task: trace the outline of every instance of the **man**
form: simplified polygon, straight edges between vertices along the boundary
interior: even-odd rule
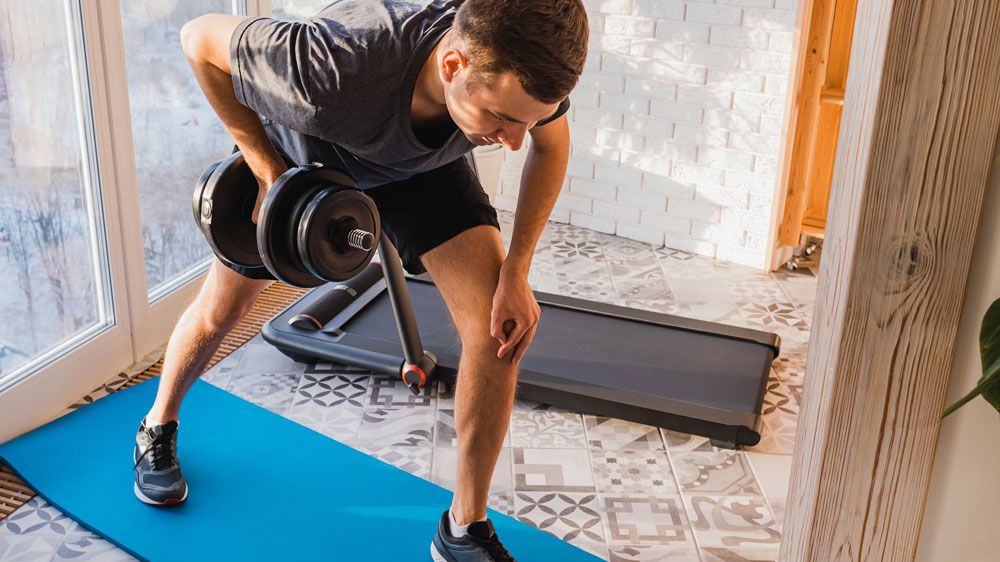
[[[445,299],[463,345],[456,391],[456,425],[459,448],[456,489],[450,509],[443,513],[431,549],[434,560],[465,561],[511,560],[486,517],[488,488],[509,422],[519,362],[533,338],[540,311],[527,280],[533,250],[560,190],[568,157],[567,96],[578,81],[587,52],[588,22],[580,0],[339,0],[303,23],[211,14],[192,20],[180,31],[184,51],[207,98],[238,145],[261,187],[254,221],[266,190],[292,163],[322,162],[345,171],[378,205],[385,230],[410,273],[428,271]],[[169,341],[157,396],[137,435],[135,494],[144,502],[162,506],[184,501],[188,490],[175,452],[180,402],[226,334],[248,310],[269,281],[248,278],[216,261],[195,301],[182,316]],[[533,138],[524,171],[509,253],[505,255],[494,210],[464,158],[474,146],[500,143],[512,150],[520,149],[528,133]]]

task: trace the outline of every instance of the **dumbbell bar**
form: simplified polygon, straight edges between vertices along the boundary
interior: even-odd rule
[[[274,278],[298,287],[314,287],[329,281],[341,281],[352,277],[369,265],[380,235],[380,219],[373,201],[357,189],[349,178],[339,171],[316,164],[294,167],[285,172],[269,189],[262,204],[256,226],[251,219],[258,192],[258,183],[241,155],[237,152],[207,169],[196,185],[193,207],[196,220],[216,255],[230,267],[251,278],[263,279]]]

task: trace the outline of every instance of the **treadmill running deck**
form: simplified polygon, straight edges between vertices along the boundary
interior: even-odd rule
[[[780,339],[776,334],[549,294],[535,292],[542,311],[536,336],[520,366],[518,397],[596,415],[614,417],[711,437],[720,445],[737,446],[757,443],[759,416],[772,361],[778,354]],[[325,294],[342,286],[321,286],[272,320],[263,330],[264,338],[291,356],[345,362],[397,375],[402,359],[402,350],[384,281],[379,280],[320,330],[304,330],[289,325],[289,320]],[[424,349],[438,357],[438,379],[454,382],[461,346],[444,302],[433,283],[413,278],[406,280]],[[366,357],[357,358],[359,349],[368,352]]]

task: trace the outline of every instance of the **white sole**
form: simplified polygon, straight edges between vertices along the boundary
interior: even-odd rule
[[[450,562],[442,556],[438,551],[436,547],[432,541],[430,547],[430,551],[431,557],[434,562]]]
[[[150,505],[158,506],[169,505],[176,505],[174,504],[169,504],[162,502],[158,502],[153,500],[147,496],[143,494],[138,486],[138,482],[134,482],[134,492],[137,498],[144,503]],[[180,503],[186,500],[189,491],[187,487],[185,487],[185,491],[183,497],[175,503]]]

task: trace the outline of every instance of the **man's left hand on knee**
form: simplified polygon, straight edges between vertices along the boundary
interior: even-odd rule
[[[497,289],[493,300],[490,327],[491,335],[501,343],[498,353],[498,358],[503,358],[510,354],[515,365],[519,363],[534,337],[541,311],[527,278],[527,274],[504,267],[501,270]]]

